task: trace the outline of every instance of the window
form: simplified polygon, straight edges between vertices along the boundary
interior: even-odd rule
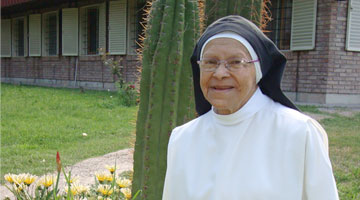
[[[278,47],[280,49],[286,50],[290,49],[291,28],[292,16],[292,0],[272,0],[270,4],[268,5],[270,9],[271,13],[272,21],[269,22],[266,28],[267,31],[266,34]]]
[[[27,22],[25,17],[20,17],[22,18],[17,18],[13,20],[13,38],[12,42],[13,54],[15,56],[26,56],[27,52],[27,44],[26,46],[27,38],[27,27],[26,22]]]
[[[99,12],[98,8],[91,8],[93,9],[88,9],[87,16],[87,54],[96,54],[99,46]]]
[[[16,34],[15,32],[16,49],[18,56],[24,56],[24,19],[19,19],[16,24],[15,26]]]
[[[104,48],[105,46],[105,3],[100,5],[92,6],[80,8],[80,51],[81,55],[95,55],[99,54],[99,48]]]
[[[50,12],[52,13],[47,13],[43,15],[43,55],[48,56],[56,56],[58,53],[58,13],[56,12]]]
[[[143,21],[142,19],[146,14],[143,8],[146,7],[146,3],[144,2],[129,1],[128,4],[128,31],[127,35],[128,40],[127,42],[128,46],[127,49],[127,53],[131,55],[136,55],[137,49],[139,49],[141,44],[140,37],[144,37],[143,32],[143,27],[141,23],[139,23]]]

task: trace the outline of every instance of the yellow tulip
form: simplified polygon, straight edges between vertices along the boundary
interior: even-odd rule
[[[105,167],[108,169],[111,174],[113,174],[115,171],[115,167],[113,164],[112,166],[106,165]]]
[[[15,184],[22,184],[24,182],[26,174],[22,173],[22,174],[15,175],[14,173],[13,178],[13,180]]]
[[[85,193],[89,192],[89,187],[85,186],[75,183],[71,185],[70,190],[72,194],[73,195],[75,196],[81,194],[87,194]],[[68,193],[68,190],[65,190],[66,193]]]
[[[53,185],[54,182],[56,178],[54,175],[46,175],[42,177],[41,177],[38,183],[38,185],[41,185],[45,187],[45,188],[49,188],[52,184]]]
[[[26,186],[22,183],[23,184],[14,184],[14,187],[17,193],[18,192],[19,193],[23,191],[25,187]]]
[[[89,192],[89,187],[88,186],[78,185],[77,189],[80,194],[85,194]]]
[[[69,182],[72,183],[74,183],[78,181],[79,177],[77,176],[75,176],[71,178]]]
[[[102,184],[106,179],[106,174],[104,173],[95,173],[95,175],[100,183]]]
[[[15,174],[11,174],[9,173],[4,176],[5,180],[11,184],[14,183],[14,176],[17,176]]]
[[[120,190],[124,195],[126,199],[131,199],[131,190],[128,188],[121,188],[121,190]]]
[[[111,174],[107,175],[106,176],[106,180],[110,182],[114,181],[113,180],[113,175],[109,175]]]
[[[125,188],[130,186],[131,185],[131,181],[129,179],[123,178],[118,179],[116,181],[117,185],[121,188]]]
[[[36,176],[32,175],[28,173],[24,175],[24,179],[23,182],[28,186],[32,184],[36,179]]]
[[[98,193],[99,192],[104,196],[110,196],[113,192],[113,190],[110,185],[99,185],[97,189]]]

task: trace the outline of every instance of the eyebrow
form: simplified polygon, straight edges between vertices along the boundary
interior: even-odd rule
[[[228,57],[228,59],[231,58],[229,59],[234,58],[244,58],[248,59],[249,56],[251,59],[251,55],[247,52],[241,51],[241,54],[240,52],[237,54],[232,55]],[[204,52],[202,56],[202,58],[208,57],[217,58],[218,58],[218,55],[215,51],[214,53],[210,52],[211,53]],[[208,54],[210,55],[207,55]]]
[[[251,56],[243,56],[235,55],[233,56],[227,57],[226,60],[239,58],[242,59],[250,60],[252,59]],[[219,60],[218,57],[218,56],[205,55],[205,56],[203,55],[202,59],[215,59]]]

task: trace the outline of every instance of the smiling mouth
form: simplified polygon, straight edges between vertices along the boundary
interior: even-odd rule
[[[213,89],[217,91],[224,91],[229,90],[235,88],[231,86],[214,86],[210,88]]]

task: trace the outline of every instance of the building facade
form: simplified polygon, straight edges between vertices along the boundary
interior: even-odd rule
[[[2,0],[1,34],[1,82],[61,87],[81,87],[93,89],[114,89],[114,82],[116,77],[111,72],[110,68],[104,65],[100,55],[104,51],[108,52],[108,57],[121,62],[124,80],[134,82],[138,81],[139,71],[139,64],[136,53],[137,47],[137,36],[141,34],[142,28],[139,22],[143,16],[142,8],[146,3],[134,0],[117,0],[113,1],[97,0],[60,0],[50,1],[28,0]]]
[[[360,105],[360,0],[271,0],[270,8],[273,19],[268,26],[268,32],[266,34],[273,40],[286,56],[288,60],[282,83],[282,88],[291,99],[297,102],[340,105]]]
[[[139,22],[143,16],[142,9],[145,5],[144,0],[58,0],[52,1],[30,0],[2,0],[1,38],[1,72],[2,82],[69,87],[77,87],[82,86],[87,88],[106,89],[113,88],[114,77],[111,73],[109,68],[103,65],[99,55],[99,48],[106,49],[112,58],[117,60],[122,59],[124,79],[128,81],[136,81],[139,74],[138,70],[139,64],[136,57],[137,37],[141,32],[142,28]],[[286,56],[288,60],[282,83],[282,88],[291,99],[297,102],[343,105],[360,105],[360,0],[272,0],[268,6],[271,13],[272,21],[268,24],[266,33]]]

